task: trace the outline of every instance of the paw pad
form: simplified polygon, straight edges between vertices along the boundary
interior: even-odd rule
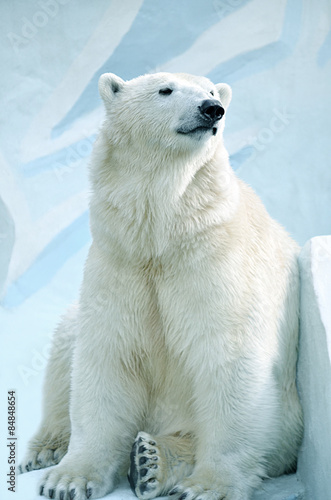
[[[147,499],[157,497],[160,490],[160,483],[158,479],[159,465],[156,463],[159,459],[159,451],[157,448],[157,442],[145,433],[139,433],[133,446],[130,457],[130,469],[128,474],[128,478],[132,491],[140,498]]]

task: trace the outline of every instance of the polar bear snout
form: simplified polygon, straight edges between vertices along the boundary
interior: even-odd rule
[[[207,99],[209,100],[204,100],[199,108],[200,111],[204,118],[209,121],[214,123],[222,118],[225,112],[224,108],[220,105],[219,101],[215,100]]]
[[[214,125],[223,117],[225,110],[219,101],[215,99],[208,99],[204,100],[198,105],[194,114],[190,119],[177,130],[178,133],[190,136],[196,136],[200,137],[205,132],[212,131],[212,135],[216,135],[217,131],[217,127]]]

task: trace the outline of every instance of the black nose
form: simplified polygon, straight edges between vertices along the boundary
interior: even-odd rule
[[[220,105],[219,101],[215,100],[207,99],[209,100],[204,100],[199,108],[204,117],[210,120],[216,121],[221,119],[225,112],[224,108]]]

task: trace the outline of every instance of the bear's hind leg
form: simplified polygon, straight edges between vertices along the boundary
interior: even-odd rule
[[[71,369],[71,363],[75,334],[77,310],[74,307],[63,320],[56,331],[54,337],[51,353],[46,372],[46,376],[44,385],[43,408],[43,418],[40,427],[28,444],[28,449],[21,463],[18,468],[18,472],[22,473],[33,470],[47,467],[58,464],[67,452],[70,435],[69,398]]]
[[[130,466],[128,477],[131,488],[138,498],[144,500],[152,499],[159,496],[167,494],[177,483],[177,482],[191,474],[194,466],[195,458],[195,441],[192,435],[179,433],[154,437],[144,432],[139,432],[135,440],[130,457]]]

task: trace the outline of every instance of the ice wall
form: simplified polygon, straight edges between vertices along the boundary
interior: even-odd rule
[[[3,304],[10,307],[16,306],[51,281],[67,260],[89,241],[87,208],[88,192],[86,165],[103,113],[97,90],[97,79],[103,71],[113,71],[125,79],[157,70],[190,72],[209,76],[214,82],[227,81],[233,88],[233,100],[228,114],[225,136],[233,167],[260,195],[271,214],[285,226],[302,245],[311,236],[331,233],[330,205],[331,177],[329,146],[331,103],[329,83],[331,79],[331,9],[328,0],[313,3],[307,0],[184,0],[180,2],[155,0],[101,0],[97,2],[66,0],[15,1],[0,3],[1,34],[0,58],[4,71],[0,80],[2,100],[2,126],[0,132],[0,196],[7,208],[8,218],[1,211],[2,225],[13,225],[15,243],[5,259],[10,264],[0,274],[7,275]]]
[[[324,499],[331,500],[331,383],[331,236],[324,237],[316,237],[305,244],[300,257],[301,283],[301,327],[298,370],[298,383],[304,414],[304,437],[300,452],[298,464],[298,474],[301,478],[306,488],[306,500]]]

